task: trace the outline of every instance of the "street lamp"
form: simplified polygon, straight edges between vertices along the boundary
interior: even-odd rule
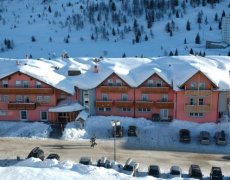
[[[116,120],[115,120],[111,121],[111,122],[113,129],[114,143],[114,161],[116,161],[116,129],[119,124],[120,126],[120,121]]]

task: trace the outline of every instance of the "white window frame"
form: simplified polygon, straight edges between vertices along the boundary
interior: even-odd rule
[[[116,82],[116,86],[122,86],[122,81],[120,79],[116,79],[115,82]]]
[[[15,97],[15,101],[18,102],[23,102],[23,96],[21,95],[16,95]]]
[[[8,86],[8,80],[2,80],[2,87],[7,88],[8,88],[9,84]]]
[[[190,84],[190,88],[188,89],[192,90],[196,90],[197,88],[197,82],[191,82]]]
[[[121,96],[121,100],[123,101],[127,101],[128,99],[128,94],[126,93],[122,93]]]
[[[153,87],[154,86],[154,82],[153,79],[149,79],[147,82],[147,86],[149,87]]]
[[[43,98],[43,102],[48,103],[52,102],[51,101],[51,97],[49,96],[44,96]]]
[[[198,84],[199,90],[205,90],[206,87],[204,86],[206,86],[205,83],[206,82],[199,82]]]
[[[43,97],[41,96],[36,96],[36,102],[37,102],[41,103],[43,101]]]
[[[113,86],[113,79],[108,79],[107,82],[108,87],[109,86]]]
[[[20,119],[21,121],[25,121],[28,120],[28,114],[26,110],[21,110],[19,111],[20,115]],[[24,119],[22,113],[25,112],[26,119],[25,117]]]
[[[42,83],[38,81],[36,81],[36,85],[35,83],[36,88],[41,88],[42,87]]]
[[[7,110],[3,109],[0,109],[0,116],[7,116]]]
[[[141,101],[148,101],[148,94],[141,94]]]
[[[102,101],[108,101],[109,99],[108,94],[106,93],[102,93]]]
[[[7,95],[3,95],[3,100],[2,98],[3,102],[9,102],[9,96]]]
[[[48,121],[48,112],[46,111],[40,111],[40,120],[43,121]],[[43,113],[46,113],[46,119],[41,118],[43,117]]]
[[[29,96],[25,95],[24,94],[23,99],[24,103],[29,103],[30,101],[30,100]]]
[[[162,94],[162,95],[161,101],[164,102],[168,102],[169,96],[168,98],[168,94]]]
[[[157,81],[156,79],[156,87],[162,87],[162,83],[163,85],[162,80],[158,79]]]
[[[29,88],[29,81],[25,81],[27,80],[23,81],[23,88]]]
[[[20,80],[16,80],[15,82],[15,86],[18,87],[22,87],[22,81]]]
[[[160,115],[161,119],[168,119],[169,113],[168,109],[160,109]]]

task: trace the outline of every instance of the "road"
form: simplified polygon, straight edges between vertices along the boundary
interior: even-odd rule
[[[4,166],[11,165],[15,160],[18,155],[22,159],[26,158],[29,153],[33,148],[37,146],[41,147],[44,151],[46,156],[50,153],[58,153],[62,160],[70,160],[76,162],[78,162],[81,156],[89,156],[93,158],[94,164],[101,156],[106,156],[112,161],[114,157],[114,142],[112,139],[108,140],[97,140],[98,145],[94,148],[91,148],[89,141],[76,141],[78,142],[60,140],[48,139],[41,140],[37,139],[11,138],[0,138],[0,166]],[[117,152],[117,162],[124,164],[127,159],[131,157],[140,163],[140,171],[147,171],[148,165],[153,164],[158,164],[164,172],[168,172],[170,166],[174,164],[179,165],[184,173],[187,173],[190,164],[199,164],[203,172],[208,175],[212,166],[218,166],[222,167],[224,174],[230,176],[229,168],[230,166],[230,156],[218,154],[201,154],[197,153],[177,152],[164,151],[148,150],[141,150],[129,149],[125,148],[123,140],[117,140],[117,144],[116,148]]]

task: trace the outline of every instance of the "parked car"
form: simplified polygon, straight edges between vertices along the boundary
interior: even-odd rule
[[[136,162],[131,158],[129,158],[126,162],[124,166],[125,167],[123,167],[121,172],[132,176],[136,176],[138,172],[139,165],[140,164]]]
[[[133,126],[129,126],[128,129],[128,136],[137,136],[138,131],[137,133],[137,127],[132,125]]]
[[[211,169],[210,176],[210,180],[222,180],[223,178],[222,172],[220,167],[212,167]]]
[[[160,169],[158,165],[150,165],[148,168],[148,175],[158,178],[160,178],[161,174]]]
[[[210,143],[210,133],[207,131],[201,131],[200,134],[199,138],[200,140],[200,144],[207,145],[211,144]]]
[[[181,168],[179,166],[175,165],[171,166],[169,174],[169,178],[177,178],[175,177],[180,178],[181,178],[182,172]]]
[[[116,137],[123,137],[123,127],[120,125],[116,126],[116,130],[116,132],[114,128],[115,128],[114,126],[113,128],[113,138],[115,136],[114,133],[116,134]]]
[[[190,131],[187,129],[180,129],[179,133],[180,137],[180,142],[186,143],[190,143],[191,139],[190,135]]]
[[[111,162],[106,158],[108,157],[103,157],[99,159],[97,163],[97,165],[98,167],[111,168]]]
[[[189,169],[189,175],[191,178],[198,179],[202,179],[203,175],[202,173],[199,165],[196,165],[192,164]]]
[[[81,157],[79,163],[81,164],[88,165],[92,165],[92,158],[84,156],[85,157]]]
[[[223,131],[216,132],[214,138],[217,145],[220,145],[225,146],[227,143],[225,132],[222,130]]]
[[[59,155],[55,153],[52,153],[48,155],[46,159],[55,159],[59,161],[60,160],[60,156]]]
[[[32,157],[41,159],[43,161],[45,157],[44,155],[44,151],[40,148],[39,147],[35,147],[35,148],[31,150],[31,151],[27,157],[27,158],[31,158]]]

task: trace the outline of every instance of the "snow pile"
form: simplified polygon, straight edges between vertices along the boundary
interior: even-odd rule
[[[50,130],[51,130],[49,125],[44,123],[38,122],[9,122],[3,121],[5,122],[0,122],[0,136],[3,137],[21,137],[40,138],[46,138],[49,136]]]

